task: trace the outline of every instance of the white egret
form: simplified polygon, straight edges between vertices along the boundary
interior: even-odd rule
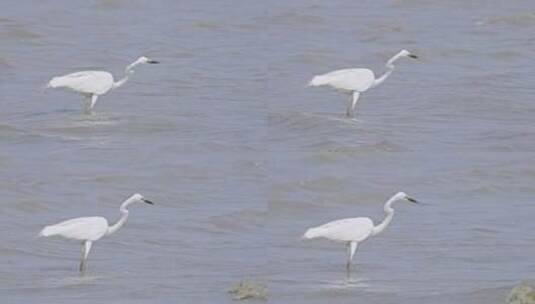
[[[104,71],[82,71],[69,74],[63,76],[53,77],[48,83],[46,87],[49,88],[64,88],[81,94],[86,97],[87,101],[86,106],[86,111],[90,112],[93,108],[99,96],[105,94],[111,90],[118,88],[125,84],[134,72],[133,68],[140,64],[156,64],[160,62],[151,60],[146,57],[142,56],[125,68],[125,75],[121,80],[114,82],[114,79],[111,73]]]
[[[315,76],[309,83],[310,86],[320,86],[327,85],[339,90],[350,93],[349,103],[347,109],[347,116],[353,117],[354,115],[356,104],[360,96],[360,94],[379,85],[389,77],[395,67],[393,63],[400,58],[404,57],[408,57],[416,59],[418,57],[406,50],[402,50],[387,61],[386,66],[387,70],[380,78],[375,78],[374,72],[369,69],[359,68],[337,70],[324,74]]]
[[[384,206],[384,210],[386,214],[385,218],[379,225],[375,226],[370,218],[364,217],[342,219],[333,221],[320,226],[308,229],[303,236],[304,239],[324,238],[335,241],[347,243],[348,253],[347,262],[346,266],[348,271],[350,270],[351,262],[359,243],[367,239],[368,237],[376,235],[384,230],[390,223],[394,214],[393,203],[400,200],[406,200],[415,203],[419,203],[415,199],[408,196],[403,192],[398,192],[387,201]]]
[[[128,219],[129,211],[127,210],[127,206],[133,203],[142,202],[153,205],[153,203],[139,194],[134,194],[122,203],[120,207],[121,217],[116,223],[110,226],[106,218],[97,216],[91,217],[84,217],[76,218],[64,221],[57,224],[44,227],[39,234],[39,236],[49,237],[50,236],[59,236],[68,239],[82,241],[82,256],[79,271],[84,273],[86,266],[86,261],[93,242],[98,240],[104,236],[109,235],[114,233],[122,227]]]

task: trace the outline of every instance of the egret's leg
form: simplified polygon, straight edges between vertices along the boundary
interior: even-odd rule
[[[348,242],[347,246],[348,248],[348,255],[347,266],[346,264],[347,271],[349,271],[351,266],[351,263],[357,248],[357,242]]]
[[[82,251],[81,261],[79,267],[79,271],[82,272],[85,267],[85,261],[84,257],[85,253],[85,242],[82,242],[81,253]]]
[[[98,98],[98,95],[94,94],[91,97],[90,111],[91,110],[92,110]]]
[[[347,249],[347,257],[346,268],[348,272],[349,272],[351,264],[351,250],[350,243],[349,241],[346,245]]]
[[[347,114],[348,117],[353,117],[357,101],[358,101],[360,94],[359,92],[355,91],[353,91],[351,96],[349,102],[346,114]]]
[[[82,257],[80,265],[79,270],[81,273],[85,272],[86,267],[86,263],[88,255],[90,251],[92,244],[92,242],[88,240],[84,242],[83,241],[82,252]]]
[[[86,99],[85,102],[85,114],[90,113],[90,106],[92,97],[91,96],[93,95],[84,95]]]
[[[91,95],[87,95],[86,109],[85,110],[86,114],[91,114],[92,112],[92,110],[98,98],[98,95],[92,94]]]

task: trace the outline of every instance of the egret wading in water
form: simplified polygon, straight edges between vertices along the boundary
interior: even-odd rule
[[[311,86],[320,86],[327,85],[339,90],[350,93],[350,98],[346,113],[348,117],[353,117],[354,115],[356,104],[360,96],[360,94],[379,85],[387,79],[393,71],[395,67],[394,62],[402,57],[417,58],[417,56],[412,54],[406,50],[402,50],[387,61],[386,66],[387,70],[381,77],[375,78],[374,72],[369,69],[360,68],[336,70],[331,72],[313,77],[309,84]]]
[[[82,242],[82,256],[79,271],[83,273],[85,271],[87,258],[93,242],[98,240],[104,236],[113,234],[119,230],[124,225],[128,218],[129,212],[127,208],[130,204],[140,202],[151,204],[154,204],[139,194],[134,194],[120,205],[121,218],[114,224],[109,226],[108,221],[103,217],[84,217],[76,218],[64,221],[57,224],[44,227],[39,234],[39,236],[49,237],[50,236],[59,236],[68,239],[77,240]]]
[[[415,199],[408,196],[403,192],[398,192],[385,203],[384,208],[386,215],[385,219],[378,225],[374,226],[373,222],[370,218],[364,217],[342,219],[333,221],[320,226],[308,229],[303,236],[304,239],[324,238],[335,241],[344,242],[347,244],[348,253],[346,266],[349,273],[351,264],[351,263],[359,243],[365,240],[371,236],[375,236],[384,230],[390,223],[394,214],[394,209],[392,208],[392,204],[397,201],[404,200],[414,203],[419,203]]]
[[[130,76],[134,74],[133,68],[141,64],[156,64],[160,62],[151,60],[146,57],[142,56],[125,68],[125,76],[120,80],[115,82],[111,73],[104,71],[82,71],[69,74],[63,76],[53,77],[48,83],[46,87],[49,88],[64,88],[81,94],[86,97],[86,112],[90,114],[99,96],[105,94],[113,89],[119,88],[127,82]]]

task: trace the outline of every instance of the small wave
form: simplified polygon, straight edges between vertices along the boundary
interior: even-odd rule
[[[42,36],[36,32],[30,29],[27,25],[23,24],[19,21],[6,18],[1,18],[0,23],[3,29],[0,33],[0,37],[4,39],[15,39],[34,40],[42,38]]]
[[[357,120],[344,118],[343,114],[323,113],[318,114],[293,112],[295,113],[273,113],[268,116],[268,124],[272,127],[284,129],[284,135],[280,134],[276,134],[278,139],[295,140],[306,140],[307,136],[302,135],[305,133],[311,133],[315,134],[314,139],[320,138],[322,135],[337,134],[341,131],[340,128],[351,128],[359,126],[359,122]],[[288,132],[289,130],[293,130],[293,132]],[[333,136],[336,138],[339,136]]]
[[[220,216],[214,216],[210,218],[210,223],[217,229],[213,230],[218,232],[225,231],[230,232],[243,231],[251,229],[257,227],[259,227],[262,222],[261,219],[264,215],[264,212],[259,211],[247,210],[242,210],[244,211],[235,212],[231,214],[227,214]]]
[[[513,15],[497,16],[490,17],[484,20],[475,23],[480,26],[489,25],[498,25],[500,24],[512,26],[531,26],[535,25],[535,12],[525,12]]]
[[[18,129],[18,128],[11,125],[5,124],[0,124],[0,133],[4,133],[2,134],[9,133],[16,133],[23,132],[22,130]]]
[[[312,26],[316,27],[321,26],[326,24],[326,20],[323,17],[309,14],[305,14],[293,12],[287,12],[276,16],[272,17],[272,22],[275,24],[283,25],[290,28],[299,28],[308,26]]]
[[[6,67],[7,68],[12,66],[8,63],[8,60],[1,57],[0,58],[0,66],[2,67]]]
[[[125,8],[129,7],[130,8],[135,3],[128,3],[128,4],[122,1],[112,0],[103,0],[101,1],[97,1],[93,6],[97,9],[101,9],[105,10],[109,9],[112,10],[116,10]]]
[[[371,287],[371,283],[368,283],[369,280],[365,278],[359,277],[360,278],[350,277],[345,280],[335,281],[326,283],[324,286],[327,289],[332,290],[336,290],[340,291],[349,290],[357,288],[367,288]]]
[[[84,285],[102,281],[102,280],[110,277],[111,276],[97,275],[86,275],[80,276],[74,276],[58,278],[47,278],[43,283],[42,287],[49,288],[61,288],[73,286]]]
[[[196,28],[209,29],[219,29],[220,27],[220,25],[212,21],[206,20],[196,20],[192,22],[192,27]]]
[[[75,135],[80,134],[84,134],[90,131],[95,131],[95,128],[115,126],[121,123],[121,119],[117,117],[112,117],[101,114],[96,115],[90,115],[74,118],[74,119],[66,116],[57,118],[54,122],[44,122],[47,124],[39,126],[32,131],[31,134],[45,137],[56,137],[65,140],[74,141],[83,140]]]

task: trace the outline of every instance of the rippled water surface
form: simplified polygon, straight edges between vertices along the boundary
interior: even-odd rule
[[[531,1],[269,1],[87,1],[83,3],[64,1],[30,2],[9,0],[0,3],[0,192],[2,196],[0,218],[0,292],[4,303],[233,303],[226,290],[245,277],[267,283],[270,303],[502,303],[511,285],[535,275],[535,203],[535,137],[533,87],[535,4]],[[419,207],[398,202],[393,223],[382,234],[360,245],[353,276],[345,277],[345,247],[325,241],[303,241],[299,238],[308,227],[341,217],[368,216],[381,221],[383,201],[400,189],[427,203]],[[155,206],[132,205],[130,221],[115,235],[99,240],[91,250],[87,276],[78,276],[79,244],[55,239],[38,239],[37,234],[43,226],[76,216],[102,215],[114,222],[121,201],[136,191],[155,202]],[[384,84],[361,95],[356,119],[344,118],[347,96],[331,90],[305,86],[313,75],[344,67],[368,67],[382,74],[385,61],[403,47],[419,55],[420,61],[400,60],[394,73]],[[83,99],[73,93],[42,90],[51,76],[87,69],[105,69],[120,77],[125,66],[142,54],[163,62],[159,65],[139,66],[132,80],[123,87],[100,98],[92,116],[82,113]]]

